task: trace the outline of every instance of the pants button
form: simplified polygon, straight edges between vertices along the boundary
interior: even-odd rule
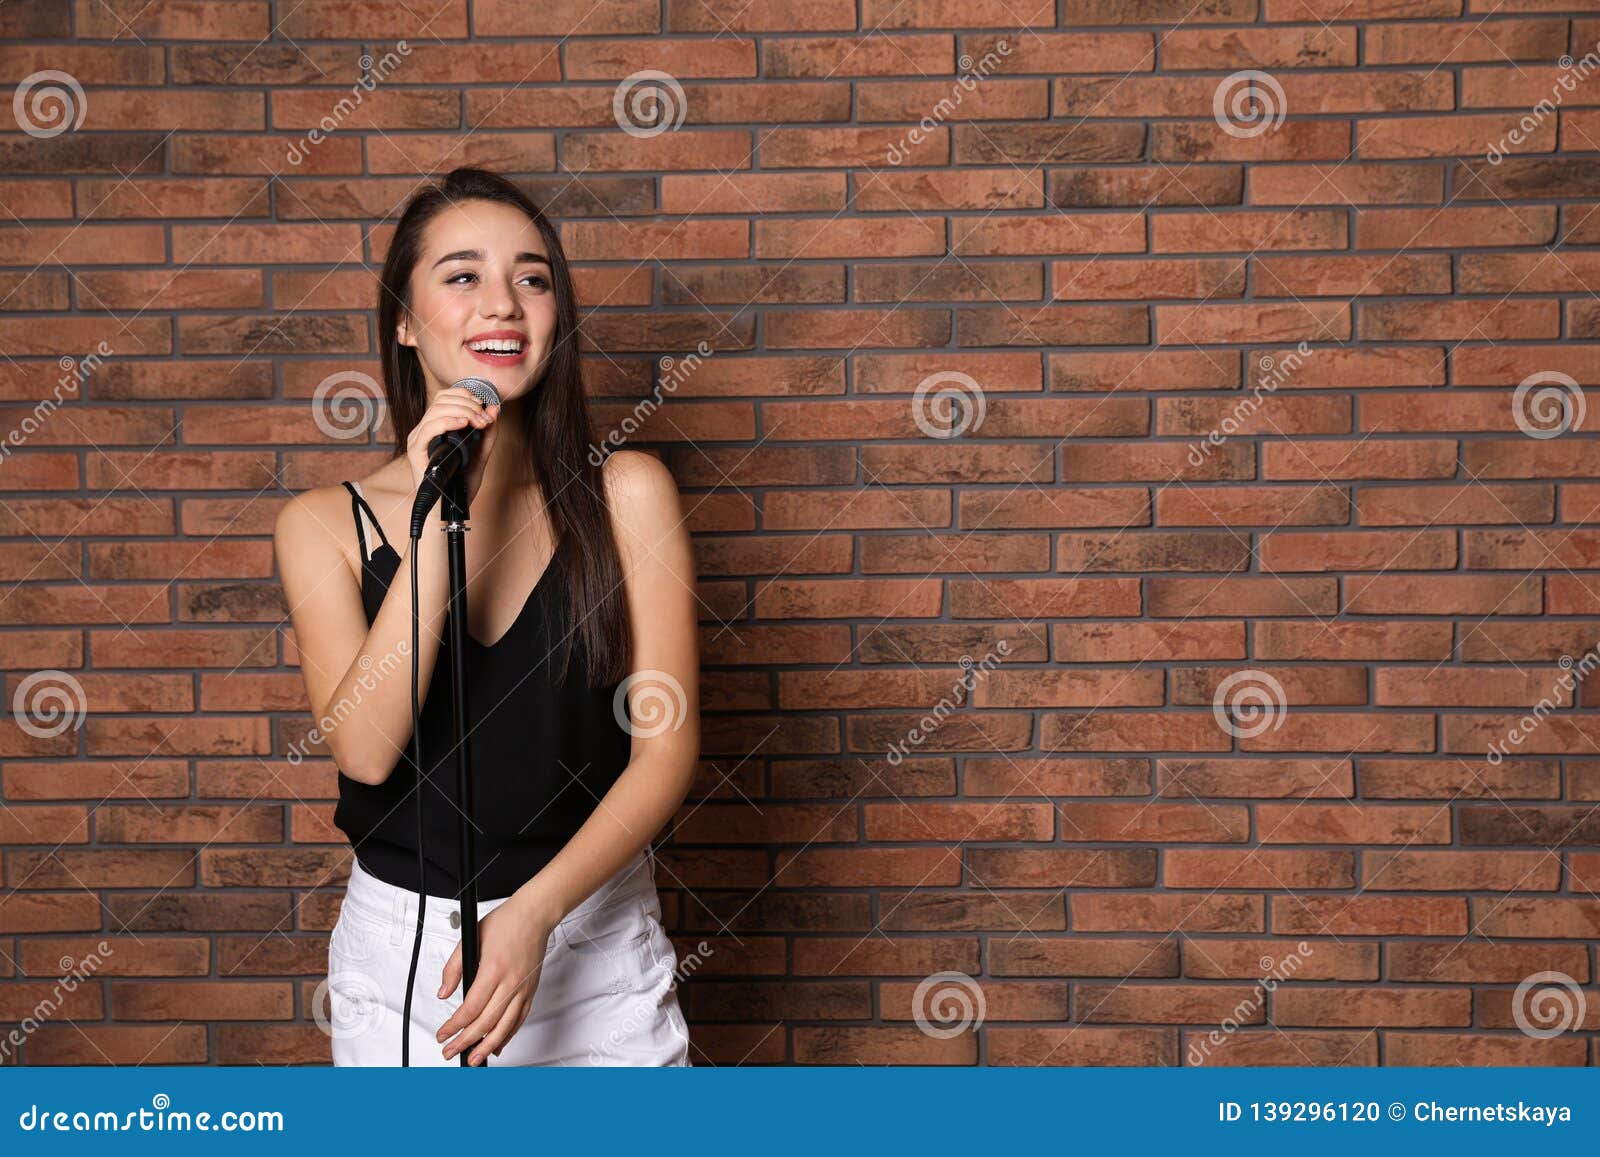
[[[450,924],[453,929],[459,929],[461,922],[461,918],[458,910],[452,910],[449,915],[449,920]]]

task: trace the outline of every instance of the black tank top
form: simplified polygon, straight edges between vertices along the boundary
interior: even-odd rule
[[[589,816],[628,763],[632,741],[612,705],[620,683],[591,689],[584,679],[584,647],[575,631],[565,678],[558,677],[566,634],[561,560],[565,535],[513,624],[502,638],[488,646],[466,635],[470,764],[477,807],[475,843],[477,896],[481,901],[509,896],[553,858]],[[409,741],[386,782],[371,786],[339,773],[335,825],[349,837],[361,866],[382,881],[421,892],[417,874],[415,767]],[[427,894],[453,898],[459,895],[459,799],[451,733],[448,629],[420,713],[422,760],[429,773],[422,792]],[[362,559],[362,598],[369,627],[376,617],[401,561],[356,485],[348,481]],[[402,679],[409,695],[411,659],[407,653],[386,677]],[[369,552],[363,517],[375,531],[380,544]]]

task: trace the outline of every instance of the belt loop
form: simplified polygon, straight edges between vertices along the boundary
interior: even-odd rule
[[[397,887],[393,889],[390,937],[390,944],[397,947],[403,943],[406,909],[406,890]]]

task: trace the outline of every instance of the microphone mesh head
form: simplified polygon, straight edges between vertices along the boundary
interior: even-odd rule
[[[484,378],[474,376],[462,379],[454,383],[454,387],[464,388],[468,390],[487,406],[499,404],[501,400],[494,386]]]

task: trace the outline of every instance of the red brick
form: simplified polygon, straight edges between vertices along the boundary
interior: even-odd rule
[[[312,723],[270,537],[290,495],[368,474],[386,460],[393,416],[356,443],[319,430],[309,403],[339,371],[382,377],[371,324],[378,276],[411,193],[460,165],[509,173],[555,225],[572,266],[588,417],[666,464],[690,539],[702,715],[687,797],[658,838],[662,918],[681,954],[714,947],[681,992],[697,1064],[1567,1065],[1600,1063],[1595,1007],[1578,1033],[1537,1042],[1516,1031],[1512,988],[1541,969],[1594,983],[1586,945],[1600,933],[1599,692],[1562,667],[1595,649],[1600,600],[1600,483],[1590,415],[1564,437],[1527,437],[1517,423],[1521,382],[1600,383],[1600,226],[1580,159],[1600,136],[1600,104],[1580,93],[1514,142],[1507,133],[1556,83],[1555,57],[1600,39],[1600,21],[1521,4],[1487,22],[1432,4],[1407,13],[1360,4],[1328,24],[1280,4],[1218,0],[1172,27],[1170,6],[1073,1],[1019,14],[1003,1],[555,0],[29,1],[0,5],[0,75],[66,70],[87,87],[85,131],[0,137],[0,397],[11,438],[0,550],[0,692],[48,671],[82,691],[87,717],[59,735],[0,726],[0,968],[20,1012],[67,956],[117,946],[66,1024],[43,1025],[11,1061],[33,1064],[328,1064],[329,1042],[312,1017],[352,853],[334,822],[340,775]],[[964,971],[987,991],[987,1025],[940,1041],[911,1024],[919,984],[938,971]],[[1269,71],[1294,115],[1254,135],[1206,116],[1220,73]],[[674,77],[684,113],[650,136],[617,125],[617,83],[648,68]],[[1242,674],[1275,682],[1282,709],[1259,734],[1219,723],[1213,703]],[[918,392],[942,386],[967,397],[943,413]]]
[[[987,1031],[989,1064],[1006,1066],[1170,1066],[1178,1063],[1176,1030],[1162,1028],[1088,1029],[1076,1027],[1070,1028],[995,1028]]]

